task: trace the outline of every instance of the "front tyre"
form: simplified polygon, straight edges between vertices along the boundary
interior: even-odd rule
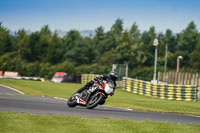
[[[67,103],[69,107],[74,107],[78,105],[78,102],[77,104],[75,96],[71,96],[68,100]]]
[[[95,95],[91,97],[92,98],[88,101],[87,105],[87,109],[92,109],[96,107],[97,105],[98,107],[98,105],[101,101],[105,99],[103,95],[98,93],[98,94]]]

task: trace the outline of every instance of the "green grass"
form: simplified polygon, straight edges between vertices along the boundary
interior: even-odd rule
[[[42,96],[40,95],[55,97],[55,96],[64,98],[68,98],[70,96],[83,85],[79,84],[67,83],[62,83],[44,82],[35,81],[23,80],[5,79],[0,79],[0,84],[6,85],[12,87],[21,91],[25,93],[25,95],[38,96]]]
[[[0,132],[3,133],[59,133],[134,133],[189,133],[199,133],[200,129],[199,125],[174,124],[167,123],[161,122],[134,121],[120,120],[104,118],[88,118],[68,116],[46,115],[31,114],[21,113],[10,113],[0,112]]]
[[[121,107],[130,108],[136,110],[150,111],[163,112],[180,113],[187,114],[200,115],[200,102],[194,102],[174,101],[170,101],[152,98],[135,94],[134,94],[117,89],[114,96],[108,98],[106,104],[108,105]],[[35,96],[42,95],[56,97],[68,98],[78,89],[83,85],[79,84],[61,83],[63,84],[47,82],[29,81],[22,80],[4,79],[0,79],[0,84],[2,84],[7,85],[22,91],[27,95],[31,95]]]
[[[107,100],[107,104],[111,105],[112,106],[118,106],[122,107],[129,108],[136,110],[150,111],[163,112],[178,113],[187,114],[200,115],[200,102],[191,102],[179,101],[163,100],[149,97],[131,93],[125,91],[119,90],[117,90],[114,96],[110,98]]]

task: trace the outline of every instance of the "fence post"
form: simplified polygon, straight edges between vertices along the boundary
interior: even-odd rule
[[[175,79],[176,81],[176,72],[173,72],[173,84],[176,84]]]
[[[195,84],[196,78],[196,74],[192,74],[192,84],[190,85],[197,85]]]
[[[173,72],[171,72],[170,83],[173,84]]]
[[[196,97],[198,102],[199,100],[200,92],[199,91],[200,87],[199,86],[199,73],[196,73],[196,82],[197,80],[196,84],[197,90],[196,89],[196,94],[197,96]]]
[[[191,75],[193,74],[189,73],[189,83],[187,84],[191,85]]]
[[[182,85],[184,85],[184,83],[185,73],[183,73],[182,78]]]
[[[182,73],[180,71],[179,76],[178,84],[181,85]]]
[[[188,75],[187,71],[185,74],[185,80],[184,83],[185,81],[184,85],[187,85]]]
[[[174,84],[174,72],[172,72],[171,75],[171,84]]]
[[[169,72],[167,72],[165,79],[166,77],[166,81],[165,82],[169,83]]]
[[[179,76],[179,72],[176,72],[175,75],[175,84],[177,85],[178,84]]]
[[[171,82],[173,85],[175,80],[174,77],[174,72],[172,72],[172,76],[171,80],[172,78]]]
[[[200,91],[199,92],[200,88],[200,87],[197,87],[197,101],[199,101]]]

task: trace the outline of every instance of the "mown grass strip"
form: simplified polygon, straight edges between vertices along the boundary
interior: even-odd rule
[[[174,101],[162,100],[160,99],[152,98],[131,93],[117,89],[114,96],[108,98],[106,104],[108,105],[121,107],[134,109],[135,110],[152,111],[163,112],[180,113],[187,114],[200,115],[200,102],[194,102]],[[81,84],[63,83],[62,84],[49,82],[28,81],[22,80],[4,79],[0,79],[0,84],[2,84],[10,86],[24,92],[26,96],[27,95],[31,95],[36,96],[42,95],[55,97],[68,98],[78,89],[82,86]]]
[[[17,113],[12,113],[0,112],[0,132],[3,133],[45,133],[43,132],[50,133],[109,133],[134,133],[132,132],[139,133],[194,133],[199,133],[200,129],[199,125],[175,124],[160,122],[156,122],[138,121],[140,122],[134,121],[129,121],[112,119],[104,118],[88,118],[69,116],[44,115],[35,114]]]

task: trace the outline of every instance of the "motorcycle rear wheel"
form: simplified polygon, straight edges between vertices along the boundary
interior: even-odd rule
[[[97,95],[90,97],[92,98],[88,101],[87,105],[87,109],[92,109],[96,107],[96,105],[97,107],[99,103],[103,100],[104,100],[104,96],[101,94],[97,94]]]

